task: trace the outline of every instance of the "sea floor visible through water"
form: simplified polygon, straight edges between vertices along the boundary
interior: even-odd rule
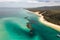
[[[4,10],[2,9],[2,12],[1,12],[2,14],[0,14],[0,40],[60,40],[60,38],[56,37],[58,33],[59,34],[59,32],[51,28],[47,27],[46,25],[42,24],[39,20],[38,18],[38,16],[28,11],[24,10],[24,9],[20,9],[18,10],[18,9],[14,9],[14,10],[13,9],[6,9],[6,10],[4,9]],[[32,35],[30,34],[30,29],[29,28],[27,28],[27,26],[26,26],[28,22],[30,22],[33,29],[33,34]],[[25,17],[28,17],[29,20],[25,19]],[[31,21],[32,19],[34,22]],[[4,12],[3,12],[4,11]],[[29,20],[30,20],[30,21]]]

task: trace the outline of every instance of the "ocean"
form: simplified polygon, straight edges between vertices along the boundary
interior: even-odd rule
[[[29,11],[21,8],[0,8],[0,40],[60,40],[60,38],[59,37],[57,37],[57,34],[59,34],[59,32],[51,28],[50,28],[40,22],[38,18],[40,17],[34,14],[32,12]],[[29,28],[27,28],[27,26],[26,26],[28,22],[31,23],[31,26],[33,28],[33,31],[32,32],[34,33],[32,35],[30,34],[30,29]],[[27,19],[25,17],[27,17]],[[28,19],[28,20],[27,19]]]

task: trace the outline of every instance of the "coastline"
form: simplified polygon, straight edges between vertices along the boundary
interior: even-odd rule
[[[35,12],[36,15],[40,16],[39,19],[40,22],[49,27],[55,30],[60,32],[60,26],[56,24],[51,23],[45,20],[43,15],[41,14],[39,15],[38,13],[40,12]]]

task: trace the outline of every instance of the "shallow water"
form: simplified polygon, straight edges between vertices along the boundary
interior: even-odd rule
[[[56,36],[59,32],[51,28],[50,28],[38,21],[38,16],[34,14],[33,14],[30,12],[24,9],[3,9],[5,10],[1,9],[5,12],[0,12],[3,14],[0,14],[0,40],[60,40],[60,38],[56,37]],[[33,34],[31,36],[30,32],[29,34],[30,30],[29,28],[26,27],[28,26],[26,26],[28,22],[30,22],[32,27],[34,30],[33,29]],[[30,21],[29,21],[23,17],[28,17],[28,18]],[[34,22],[31,21],[32,19]]]

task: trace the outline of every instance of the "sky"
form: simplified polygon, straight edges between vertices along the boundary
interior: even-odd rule
[[[36,7],[47,6],[53,6],[57,5],[58,6],[59,5],[60,7],[60,0],[0,0],[0,7]],[[48,2],[48,3],[47,4],[47,2]],[[27,5],[28,5],[29,6],[27,6]],[[35,6],[33,6],[33,5],[34,5]]]
[[[48,1],[52,1],[50,2],[55,1],[60,1],[60,0],[36,0],[39,1],[44,1],[42,2],[46,1],[44,2]]]
[[[12,2],[10,1],[17,2],[37,2],[35,3],[40,2],[52,2],[57,1],[55,2],[60,2],[60,0],[0,0],[0,2],[4,2],[7,1]]]

